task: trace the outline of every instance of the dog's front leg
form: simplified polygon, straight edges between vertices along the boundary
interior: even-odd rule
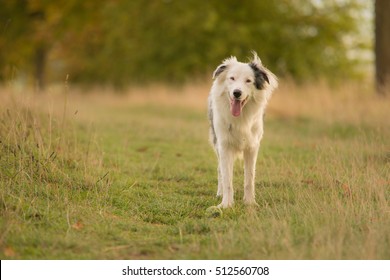
[[[257,205],[256,201],[255,200],[255,187],[254,189],[255,171],[256,163],[258,152],[259,146],[248,148],[244,151],[244,167],[245,171],[244,192],[244,203],[248,205]]]
[[[223,193],[222,175],[221,174],[221,162],[219,159],[218,168],[218,184],[217,197],[222,197]]]
[[[229,149],[225,147],[220,149],[219,165],[219,169],[222,181],[222,203],[218,205],[218,207],[225,208],[233,206],[233,196],[234,196],[232,180],[233,180],[233,172],[234,156],[233,152]]]

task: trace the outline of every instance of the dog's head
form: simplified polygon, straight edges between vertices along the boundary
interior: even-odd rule
[[[253,57],[249,63],[238,62],[236,57],[231,57],[224,60],[221,65],[219,65],[213,74],[213,78],[224,84],[226,88],[225,92],[226,92],[230,102],[230,107],[232,115],[236,117],[239,117],[244,107],[251,98],[255,99],[264,97],[266,101],[269,97],[273,89],[277,88],[277,81],[275,75],[271,73],[268,69],[263,66],[260,59],[254,51],[253,53]]]

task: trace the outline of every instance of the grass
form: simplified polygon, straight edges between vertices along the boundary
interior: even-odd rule
[[[389,99],[378,99],[368,90],[351,85],[335,89],[322,85],[298,87],[291,83],[282,83],[282,87],[275,93],[266,116],[265,133],[257,165],[256,189],[258,208],[246,208],[241,201],[243,194],[243,169],[240,163],[236,163],[234,184],[236,203],[234,208],[223,211],[223,217],[209,218],[204,213],[208,207],[220,203],[215,197],[217,184],[215,155],[208,143],[208,126],[205,107],[208,85],[174,88],[159,86],[131,89],[126,95],[113,95],[111,91],[100,90],[83,94],[74,89],[52,90],[40,95],[8,89],[0,90],[0,259],[390,259],[390,124],[388,120]]]

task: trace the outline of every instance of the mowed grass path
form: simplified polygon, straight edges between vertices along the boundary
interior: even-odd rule
[[[204,213],[207,208],[220,202],[215,196],[217,183],[215,155],[208,143],[208,126],[206,112],[207,85],[188,89],[152,88],[136,89],[128,95],[116,96],[101,92],[81,96],[71,90],[61,94],[34,95],[1,90],[0,157],[0,259],[390,259],[390,125],[388,119],[389,99],[378,100],[372,96],[357,96],[345,88],[338,94],[325,89],[279,89],[271,103],[265,122],[265,132],[257,165],[256,194],[259,207],[249,208],[243,205],[243,169],[240,162],[236,163],[234,183],[236,202],[234,208],[223,211],[223,217],[211,218]]]

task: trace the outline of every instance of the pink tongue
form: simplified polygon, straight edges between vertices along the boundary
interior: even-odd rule
[[[238,117],[240,115],[241,111],[241,101],[236,99],[231,101],[231,112],[233,116]]]

